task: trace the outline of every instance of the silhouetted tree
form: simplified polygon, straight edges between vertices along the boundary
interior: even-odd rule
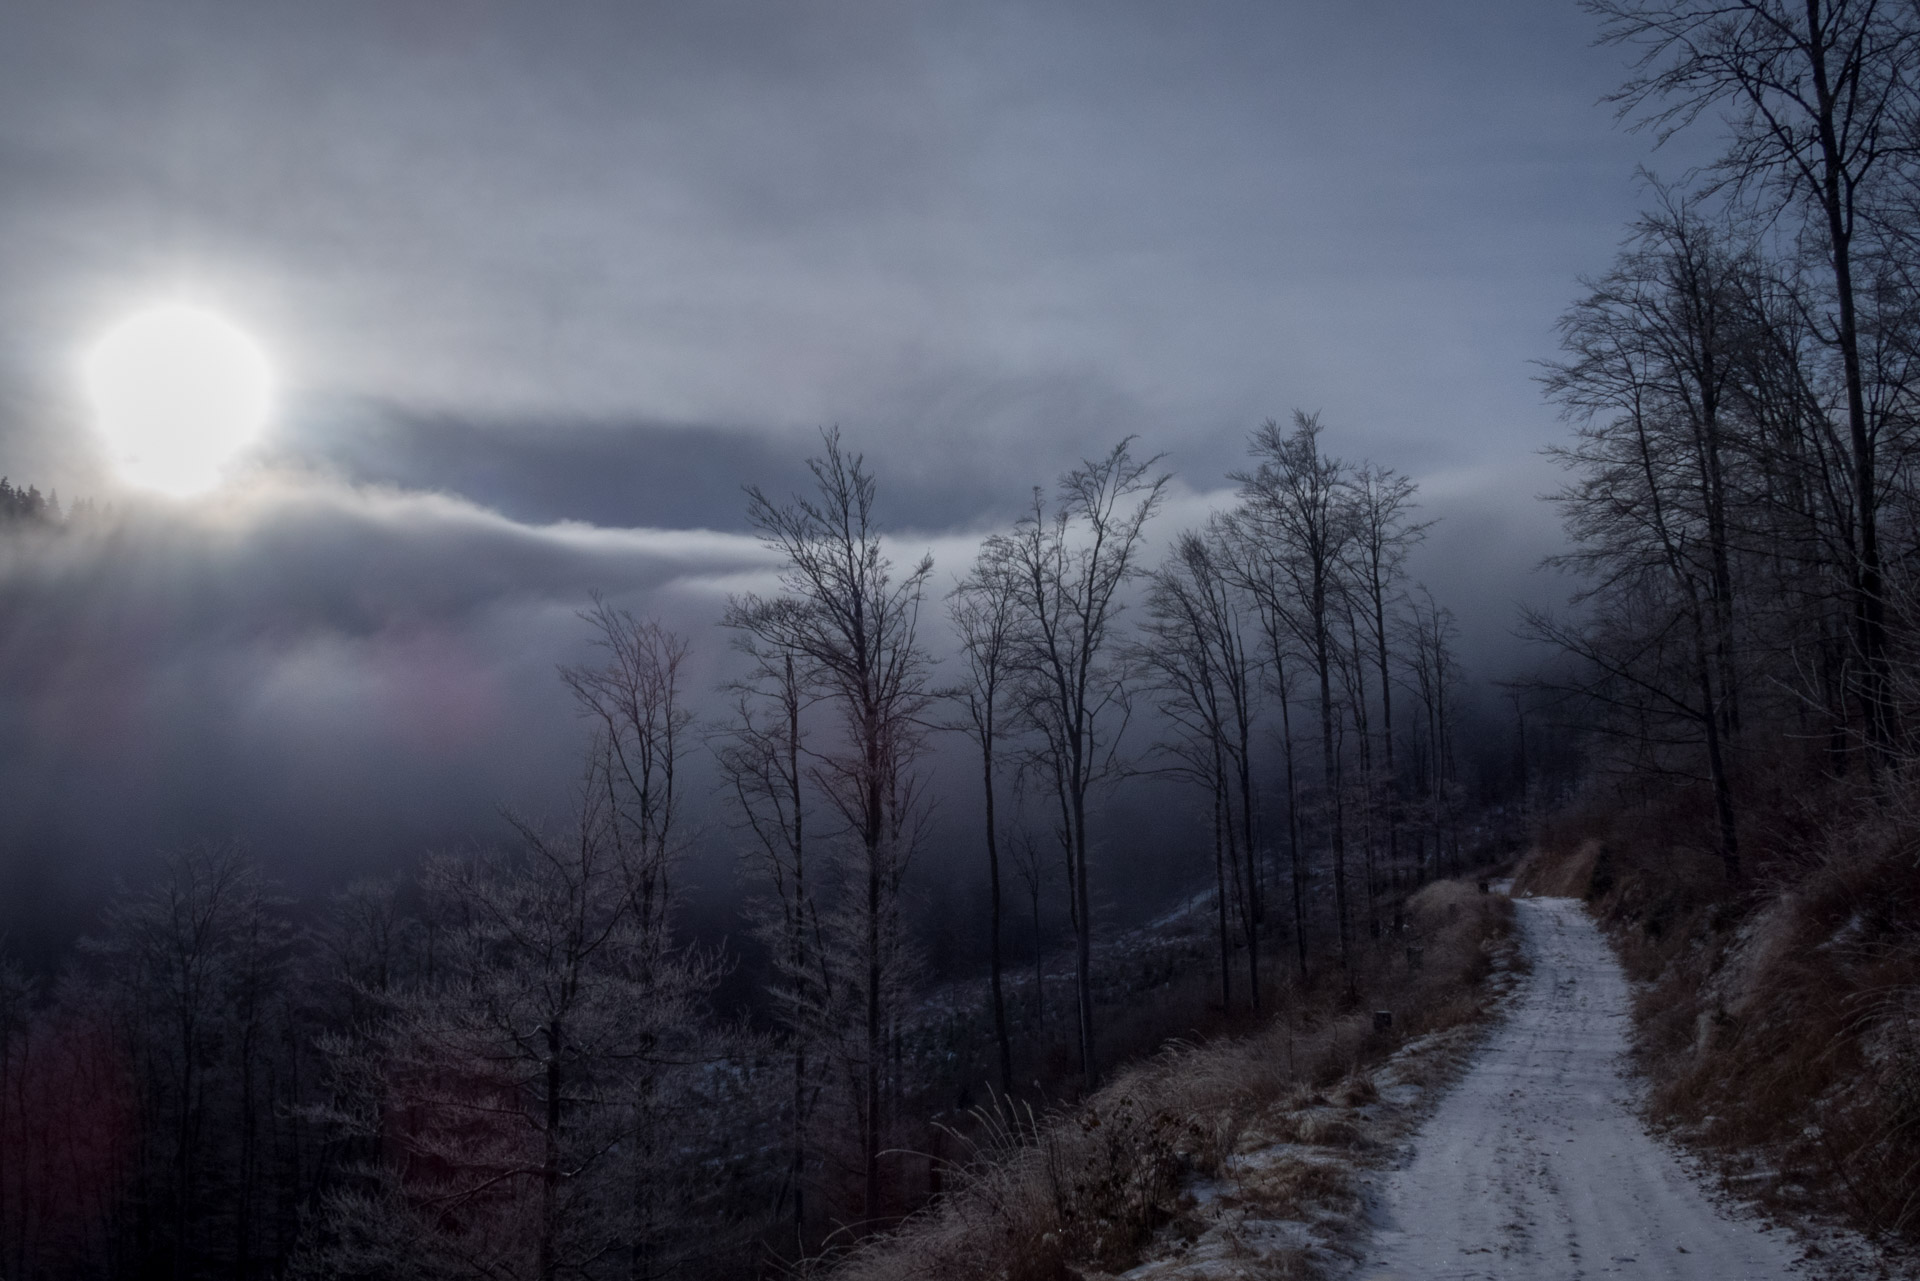
[[[1356,533],[1349,553],[1354,590],[1360,598],[1358,613],[1376,672],[1381,711],[1379,738],[1383,754],[1380,788],[1385,806],[1389,865],[1397,870],[1400,784],[1395,758],[1394,679],[1391,670],[1392,610],[1406,573],[1405,558],[1423,538],[1430,524],[1411,521],[1417,487],[1411,479],[1385,467],[1367,463],[1355,469],[1351,482]]]
[[[1341,773],[1335,738],[1336,707],[1333,687],[1339,655],[1338,631],[1348,554],[1357,533],[1345,464],[1320,452],[1319,439],[1322,428],[1317,416],[1296,411],[1291,432],[1270,419],[1253,436],[1250,450],[1256,466],[1231,474],[1240,487],[1242,525],[1273,549],[1271,564],[1290,598],[1290,607],[1274,616],[1289,626],[1318,679],[1321,732],[1322,794],[1329,821],[1338,938],[1343,968],[1350,974],[1352,963]]]
[[[1602,39],[1643,49],[1634,74],[1614,96],[1624,115],[1637,115],[1666,135],[1710,112],[1726,125],[1728,146],[1716,169],[1722,188],[1762,203],[1771,214],[1798,213],[1821,252],[1834,314],[1828,339],[1840,362],[1855,544],[1851,588],[1860,669],[1858,687],[1872,764],[1881,765],[1894,735],[1887,694],[1888,671],[1878,452],[1885,424],[1871,395],[1862,355],[1862,238],[1873,233],[1876,208],[1887,204],[1886,189],[1911,187],[1920,53],[1920,16],[1911,5],[1878,0],[1586,0],[1586,7],[1606,21]]]
[[[1702,741],[1718,821],[1720,854],[1729,876],[1738,879],[1740,864],[1729,755],[1739,719],[1734,536],[1729,494],[1735,457],[1735,390],[1754,340],[1747,304],[1753,267],[1721,237],[1676,205],[1666,214],[1642,219],[1634,245],[1560,324],[1567,360],[1551,367],[1546,386],[1579,423],[1575,444],[1551,451],[1577,478],[1555,497],[1576,549],[1552,562],[1587,575],[1581,598],[1593,602],[1592,624],[1583,632],[1535,613],[1529,624],[1536,634],[1576,651],[1595,674],[1605,673],[1606,699],[1645,711],[1648,698],[1657,724],[1689,723]],[[1662,641],[1678,630],[1682,658]],[[1629,617],[1645,625],[1644,635],[1622,629]]]
[[[860,1019],[862,1034],[857,1043],[840,1042],[858,1133],[865,1213],[870,1219],[880,1211],[879,1159],[882,1148],[882,1087],[888,1020],[907,957],[897,909],[900,886],[917,835],[918,787],[915,764],[924,742],[922,715],[929,704],[928,657],[918,639],[918,614],[933,561],[925,556],[897,579],[874,513],[876,485],[860,456],[845,453],[837,429],[824,434],[824,453],[809,461],[816,492],[779,505],[757,489],[749,489],[749,521],[781,562],[782,594],[768,598],[748,593],[731,600],[726,625],[752,637],[763,651],[794,653],[835,722],[832,740],[814,753],[808,775],[854,847],[849,889],[858,902],[841,902],[825,921],[849,970],[841,974],[822,1017],[835,1024],[847,1013]]]
[[[1083,1080],[1090,1089],[1097,1076],[1091,965],[1091,899],[1088,889],[1090,795],[1097,784],[1113,775],[1125,694],[1124,670],[1109,651],[1112,627],[1122,607],[1120,591],[1136,574],[1144,527],[1159,505],[1169,477],[1153,474],[1160,457],[1135,459],[1129,437],[1100,459],[1086,461],[1060,479],[1052,507],[1040,488],[1012,533],[991,537],[988,548],[1018,586],[1015,662],[1020,674],[1020,715],[1038,741],[1031,758],[1047,779],[1057,807],[1057,834],[1067,861],[1070,914],[1075,934],[1078,1031]]]
[[[946,694],[961,708],[960,728],[972,738],[982,754],[983,820],[988,869],[990,917],[990,989],[1002,1092],[1012,1093],[1013,1072],[1002,977],[1002,887],[996,795],[996,753],[999,740],[1006,733],[1005,704],[1014,680],[1013,651],[1017,618],[1015,596],[1018,585],[1003,558],[991,546],[984,550],[966,579],[960,581],[949,598],[949,613],[959,639],[961,682]]]
[[[747,834],[747,857],[758,882],[771,890],[771,901],[754,904],[757,930],[772,955],[772,967],[766,981],[774,1010],[786,1031],[791,1070],[788,1119],[789,1163],[783,1197],[790,1204],[795,1252],[804,1251],[807,1216],[808,1130],[820,1087],[809,1075],[809,1055],[818,1034],[816,1012],[828,1006],[833,982],[822,937],[816,872],[810,880],[806,760],[810,759],[804,719],[813,697],[802,661],[790,647],[765,648],[749,631],[737,637],[738,646],[754,660],[751,671],[731,686],[735,701],[732,719],[717,738],[715,750],[725,789],[733,800],[741,829]]]
[[[1214,804],[1214,838],[1221,932],[1223,1004],[1230,1001],[1226,920],[1230,904],[1237,909],[1242,940],[1247,950],[1250,999],[1253,1009],[1260,1009],[1259,928],[1263,916],[1255,834],[1253,828],[1252,730],[1255,718],[1257,674],[1243,631],[1240,595],[1226,572],[1221,529],[1203,534],[1187,530],[1178,537],[1166,562],[1151,576],[1140,656],[1160,697],[1160,710],[1179,737],[1165,746],[1208,788]]]

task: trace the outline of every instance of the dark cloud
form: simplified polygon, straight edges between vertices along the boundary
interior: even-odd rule
[[[1298,406],[1323,411],[1334,450],[1395,465],[1421,480],[1437,527],[1416,567],[1458,611],[1486,670],[1507,662],[1510,601],[1547,590],[1529,568],[1556,535],[1534,497],[1555,480],[1534,452],[1557,432],[1529,377],[1578,273],[1603,267],[1637,198],[1627,175],[1650,151],[1594,104],[1622,72],[1575,6],[1512,0],[1445,6],[1411,0],[1037,5],[981,0],[907,4],[472,0],[0,0],[0,473],[111,502],[117,516],[52,540],[0,540],[1,896],[19,904],[188,836],[243,834],[291,868],[379,861],[486,827],[497,802],[557,794],[577,731],[551,673],[581,642],[574,612],[595,587],[701,633],[708,685],[726,654],[708,628],[724,593],[756,564],[739,488],[793,489],[820,428],[838,423],[879,472],[887,522],[958,572],[975,537],[1080,458],[1135,432],[1183,478],[1167,527],[1203,519],[1254,424]],[[171,515],[118,494],[75,404],[74,355],[133,303],[178,290],[229,312],[260,334],[285,375],[284,414],[251,482]]]
[[[269,336],[299,386],[464,415],[727,423],[788,433],[828,422],[937,442],[950,406],[1005,401],[997,421],[962,423],[969,439],[1043,438],[1096,448],[1114,404],[1166,437],[1240,429],[1299,400],[1382,435],[1435,437],[1456,457],[1532,441],[1542,415],[1524,375],[1576,270],[1600,266],[1634,197],[1625,178],[1646,144],[1615,132],[1594,101],[1619,75],[1617,54],[1592,51],[1581,14],[1524,0],[1452,8],[1407,4],[1213,5],[1204,21],[1164,5],[715,5],[451,3],[402,19],[390,4],[17,4],[0,60],[0,261],[12,285],[5,308],[36,370],[137,293],[185,280],[243,312]],[[1074,414],[1033,387],[1084,395]],[[1004,450],[982,449],[975,467],[1006,467]]]
[[[234,497],[191,508],[133,508],[50,532],[18,531],[0,539],[0,796],[9,820],[0,838],[0,882],[53,877],[83,899],[106,874],[139,866],[159,849],[197,838],[245,838],[276,871],[300,884],[414,855],[429,843],[496,837],[498,806],[559,807],[581,739],[554,667],[585,656],[578,611],[593,590],[655,612],[704,641],[691,676],[697,689],[713,685],[722,655],[705,642],[729,577],[759,572],[765,559],[750,538],[685,530],[608,530],[582,524],[525,525],[455,498],[265,477]],[[0,889],[0,898],[22,909],[33,900]]]
[[[525,522],[578,521],[608,527],[744,529],[749,485],[779,496],[810,484],[804,461],[822,446],[820,428],[775,432],[736,426],[514,416],[477,417],[415,411],[402,406],[363,404],[316,408],[281,427],[269,461],[358,483],[456,495]],[[1046,484],[1079,461],[1078,439],[1111,442],[1143,428],[1139,413],[1080,380],[1065,378],[1005,388],[973,383],[928,388],[911,413],[888,423],[847,425],[843,438],[884,479],[884,507],[920,530],[938,531],[1012,519],[1035,483]],[[1060,438],[1034,437],[1026,421],[1035,413],[1060,427]],[[983,450],[1010,455],[1000,466],[982,461]]]

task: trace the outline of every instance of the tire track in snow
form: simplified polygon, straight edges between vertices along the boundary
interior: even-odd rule
[[[1798,1253],[1781,1232],[1732,1216],[1711,1200],[1673,1154],[1649,1135],[1635,1111],[1636,1088],[1625,1074],[1629,1009],[1628,985],[1602,935],[1576,899],[1518,899],[1516,905],[1522,944],[1533,965],[1508,1014],[1474,1064],[1416,1135],[1411,1162],[1385,1179],[1376,1213],[1377,1229],[1358,1281],[1573,1281],[1577,1278],[1655,1278],[1673,1281],[1772,1281],[1790,1276]]]

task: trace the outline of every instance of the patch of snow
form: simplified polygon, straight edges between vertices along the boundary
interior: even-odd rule
[[[1419,1132],[1411,1162],[1386,1179],[1375,1206],[1377,1231],[1358,1281],[1416,1278],[1505,1279],[1622,1275],[1683,1281],[1784,1281],[1803,1254],[1781,1233],[1713,1202],[1673,1151],[1652,1139],[1636,1111],[1637,1088],[1627,1075],[1629,989],[1599,930],[1574,899],[1531,898],[1517,901],[1523,945],[1533,965],[1505,1024],[1496,1031],[1474,1066]]]

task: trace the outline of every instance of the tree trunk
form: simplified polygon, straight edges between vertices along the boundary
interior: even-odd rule
[[[1334,743],[1334,719],[1331,689],[1330,656],[1323,601],[1316,601],[1316,613],[1322,618],[1316,630],[1316,663],[1320,692],[1323,786],[1329,807],[1338,944],[1342,967],[1350,988],[1353,981],[1345,869],[1344,818]]]
[[[1044,1028],[1044,956],[1040,901],[1040,885],[1037,866],[1030,893],[1033,927],[1034,985],[1032,1044],[1037,1044]]]
[[[990,984],[1002,1093],[1010,1095],[1013,1087],[1012,1065],[1002,977],[1002,892],[997,839],[992,741],[993,727],[990,721],[983,732],[982,744],[985,821],[990,889]]]
[[[1234,761],[1241,804],[1241,834],[1248,899],[1247,926],[1248,962],[1252,1009],[1259,1011],[1261,1004],[1261,989],[1259,951],[1259,931],[1264,919],[1264,897],[1259,877],[1253,819],[1250,735],[1250,721],[1244,684],[1244,665],[1240,670],[1242,683],[1236,696],[1236,710],[1239,752]]]
[[[1282,735],[1288,815],[1289,867],[1298,974],[1305,981],[1308,963],[1308,945],[1305,914],[1306,884],[1305,870],[1301,861],[1300,825],[1297,804],[1298,793],[1294,742],[1291,732],[1290,699],[1287,694],[1283,669],[1277,677],[1281,690]],[[1280,665],[1276,649],[1276,669]]]
[[[879,1163],[881,1116],[880,1066],[884,1055],[884,1030],[882,1022],[880,941],[879,937],[881,886],[880,870],[877,861],[879,851],[869,839],[865,938],[867,957],[865,1098],[862,1141],[864,1215],[870,1230],[879,1214]]]
[[[1085,796],[1083,787],[1077,787],[1073,797],[1074,823],[1073,897],[1076,917],[1076,978],[1083,1085],[1090,1094],[1098,1077],[1093,1026],[1093,1002],[1091,982],[1091,928],[1087,870],[1087,844],[1085,834]]]
[[[1878,781],[1892,737],[1888,708],[1882,571],[1877,531],[1877,479],[1873,446],[1868,426],[1859,349],[1856,301],[1851,258],[1851,196],[1842,190],[1843,156],[1835,125],[1835,86],[1831,84],[1821,32],[1819,0],[1807,0],[1808,47],[1816,95],[1817,135],[1822,157],[1821,204],[1825,215],[1838,312],[1837,336],[1845,381],[1858,532],[1859,561],[1855,575],[1855,620],[1862,667],[1861,703],[1867,733],[1869,769]]]
[[[558,1271],[558,1239],[559,1225],[558,1198],[560,1177],[559,1130],[561,1117],[562,1081],[561,1055],[563,1048],[562,1030],[557,1020],[547,1025],[547,1057],[544,1072],[546,1090],[543,1147],[540,1233],[538,1243],[538,1271],[542,1281],[554,1281]]]
[[[1223,851],[1221,790],[1217,778],[1212,793],[1212,825],[1213,849],[1216,877],[1217,917],[1222,1003],[1223,1012],[1231,1010],[1231,946],[1229,924],[1229,888]]]
[[[1377,664],[1382,700],[1382,737],[1386,788],[1388,865],[1396,887],[1399,882],[1400,863],[1398,842],[1400,809],[1400,789],[1395,760],[1389,653],[1384,612],[1384,585],[1376,571],[1373,596]]]

